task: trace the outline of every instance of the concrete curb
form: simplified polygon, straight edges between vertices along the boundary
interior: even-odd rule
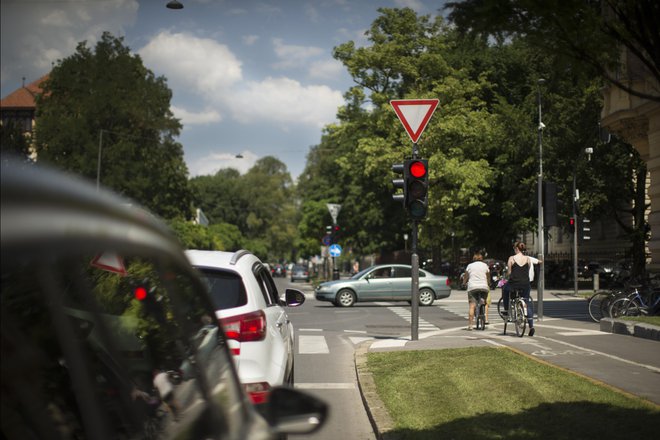
[[[376,388],[373,378],[367,367],[367,354],[372,341],[365,341],[358,346],[354,354],[358,385],[366,411],[377,439],[382,440],[398,440],[399,436],[394,433],[394,423],[378,394]]]
[[[626,320],[610,318],[603,318],[600,322],[600,331],[611,333],[621,334],[653,340],[660,341],[660,327],[654,325]]]

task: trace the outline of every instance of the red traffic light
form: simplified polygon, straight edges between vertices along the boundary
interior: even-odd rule
[[[410,173],[413,177],[417,178],[421,178],[425,176],[427,172],[426,165],[424,162],[420,161],[413,161],[410,165],[409,167]]]
[[[148,294],[147,289],[143,286],[138,286],[134,291],[134,296],[138,301],[142,301],[146,299]]]
[[[575,226],[575,218],[571,217],[569,220],[570,227],[571,226]]]

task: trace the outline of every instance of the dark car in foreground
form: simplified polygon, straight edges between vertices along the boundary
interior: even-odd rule
[[[2,202],[1,217],[1,358],[2,438],[148,439],[161,438],[196,439],[271,439],[286,434],[305,434],[318,428],[325,421],[326,405],[315,398],[289,388],[273,388],[262,416],[250,403],[238,379],[225,334],[217,319],[207,291],[168,229],[146,211],[127,205],[127,201],[69,177],[32,165],[10,161],[3,157],[1,173]]]
[[[359,272],[348,279],[342,279],[321,283],[315,290],[315,298],[320,301],[327,301],[332,303],[336,306],[349,307],[358,302],[381,301],[411,301],[412,269],[411,265],[395,264],[373,266]],[[448,297],[451,292],[450,282],[447,276],[433,274],[423,269],[419,269],[419,304],[425,306],[432,305],[435,300]]]

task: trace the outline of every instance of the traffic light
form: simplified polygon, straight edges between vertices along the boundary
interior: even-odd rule
[[[581,228],[580,228],[582,232],[582,239],[585,240],[590,240],[591,236],[591,229],[590,220],[586,218],[583,218],[582,221]]]
[[[428,160],[422,159],[413,159],[405,161],[404,166],[406,206],[410,214],[413,219],[421,219],[425,217],[427,213],[428,207]]]
[[[569,220],[569,229],[571,233],[575,233],[575,229],[576,227],[575,222],[575,218],[574,217],[570,217]]]
[[[136,300],[139,301],[142,307],[142,311],[144,315],[153,317],[158,323],[165,323],[165,312],[162,301],[163,297],[156,294],[156,288],[150,286],[148,279],[144,279],[141,283],[136,284],[133,288],[133,295]]]
[[[338,243],[341,236],[341,230],[340,226],[336,225],[333,225],[332,228],[332,242],[333,244],[337,244]]]
[[[405,206],[407,205],[406,188],[407,173],[407,169],[404,163],[394,164],[392,167],[392,171],[398,174],[402,174],[402,178],[393,179],[392,181],[395,191],[400,188],[403,192],[392,195],[393,200],[400,202]]]
[[[543,191],[542,197],[544,224],[546,227],[553,226],[557,226],[557,186],[555,182],[543,181],[542,187]]]

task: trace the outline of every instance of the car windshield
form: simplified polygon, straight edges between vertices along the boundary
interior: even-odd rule
[[[363,270],[355,274],[350,278],[352,279],[358,279],[362,277],[372,269],[371,267],[369,268],[363,269]]]
[[[199,269],[201,274],[202,279],[208,287],[214,307],[220,310],[235,308],[247,304],[247,294],[241,278],[237,273],[206,269]]]

